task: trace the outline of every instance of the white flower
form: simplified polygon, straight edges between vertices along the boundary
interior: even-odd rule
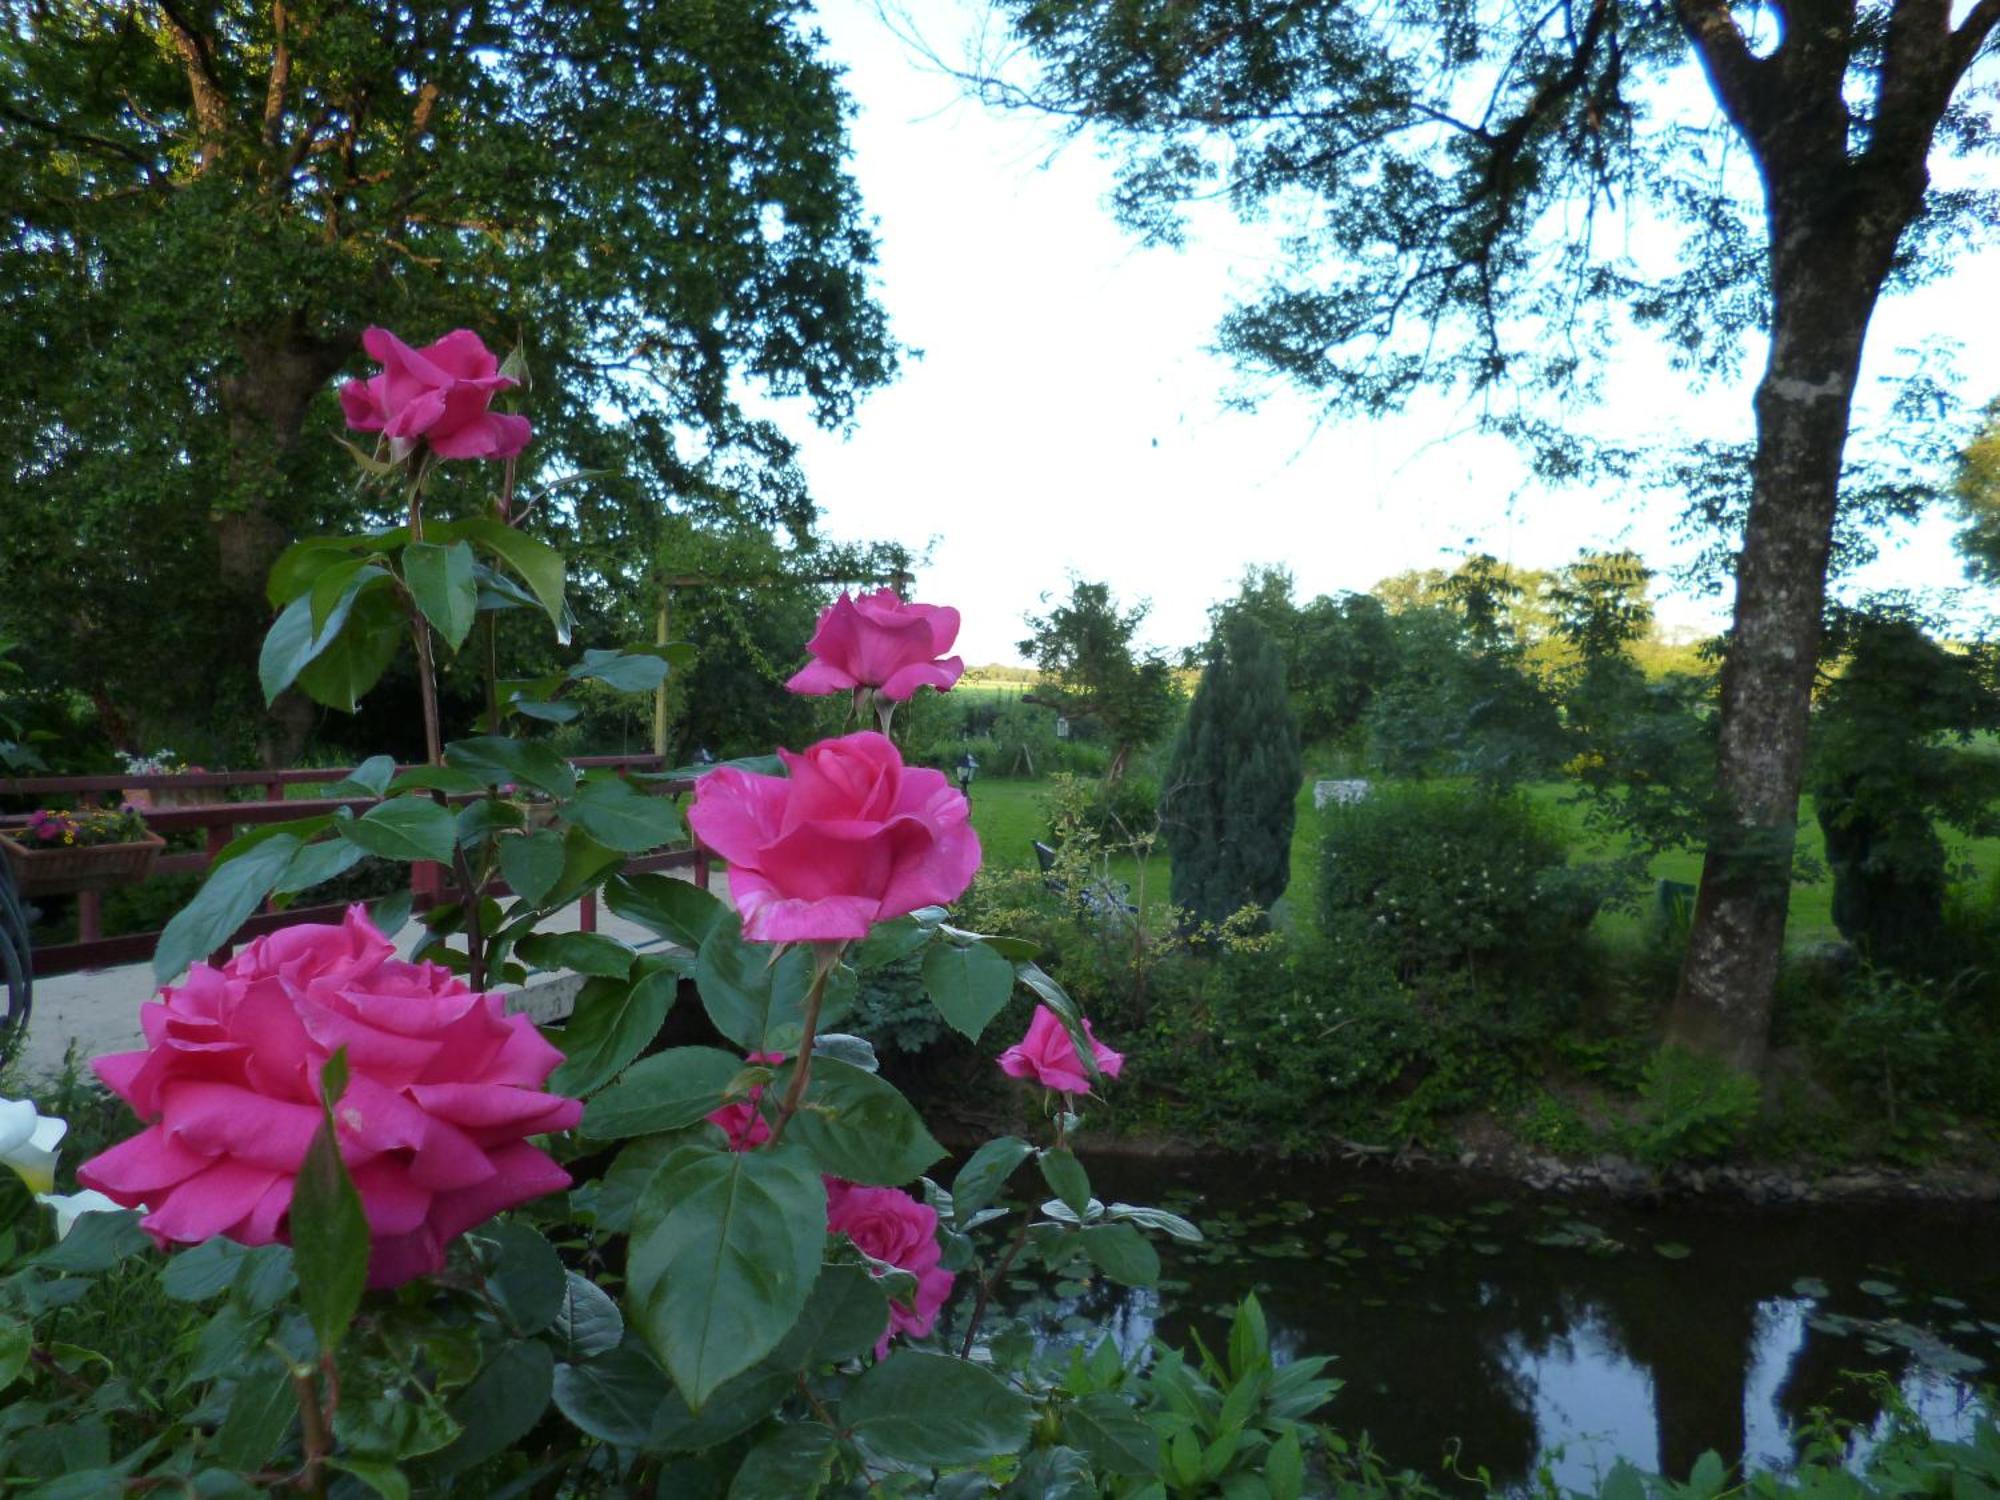
[[[32,1102],[0,1099],[0,1164],[15,1171],[34,1193],[45,1193],[53,1188],[57,1146],[67,1131],[67,1123],[58,1118],[40,1116]]]
[[[46,1193],[36,1194],[38,1201],[48,1206],[55,1213],[57,1239],[66,1237],[79,1218],[89,1213],[123,1211],[123,1206],[96,1190],[86,1189],[73,1194],[61,1195]]]

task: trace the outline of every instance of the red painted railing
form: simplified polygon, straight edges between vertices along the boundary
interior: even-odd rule
[[[286,799],[288,786],[334,785],[352,774],[354,767],[237,772],[199,772],[169,775],[42,776],[0,779],[0,796],[67,799],[136,791],[176,793],[173,805],[139,807],[147,825],[158,834],[203,831],[204,849],[163,854],[148,879],[206,871],[215,854],[247,827],[330,813],[341,806],[363,813],[380,799],[363,796]],[[102,936],[101,893],[88,890],[77,894],[78,934],[77,941],[36,948],[32,971],[38,976],[144,961],[152,957],[159,931]],[[339,919],[343,903],[265,909],[249,918],[232,938],[232,944],[290,925]],[[628,872],[691,869],[696,884],[706,889],[709,871],[705,851],[681,845],[629,859]],[[411,865],[410,884],[415,910],[459,898],[438,864],[424,862]],[[663,758],[650,755],[577,757],[572,763],[579,769],[658,770]],[[692,780],[674,779],[641,784],[658,795],[673,795],[692,790]],[[579,920],[584,931],[596,930],[595,893],[583,897]],[[249,787],[261,791],[259,800],[228,801],[231,790]],[[26,814],[0,815],[0,827],[24,823]],[[213,800],[190,803],[183,799],[191,792],[213,793]],[[503,880],[487,885],[486,894],[510,894]]]

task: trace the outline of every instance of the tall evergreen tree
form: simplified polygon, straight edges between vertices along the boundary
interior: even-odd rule
[[[1252,613],[1226,612],[1208,646],[1203,677],[1173,747],[1162,805],[1162,821],[1172,864],[1172,902],[1205,921],[1219,921],[1249,903],[1268,908],[1283,894],[1288,880],[1296,794],[1303,772],[1299,735],[1288,698],[1284,652]]]

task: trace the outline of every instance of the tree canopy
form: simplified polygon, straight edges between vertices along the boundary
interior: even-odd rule
[[[1066,717],[1099,721],[1114,746],[1106,781],[1117,782],[1134,750],[1165,733],[1180,697],[1169,663],[1159,652],[1134,646],[1134,637],[1149,611],[1144,602],[1122,611],[1105,583],[1073,580],[1068,598],[1050,606],[1046,614],[1025,618],[1031,634],[1019,646],[1041,675],[1031,701],[1043,703]]]
[[[722,6],[568,5],[549,0],[157,0],[118,8],[60,0],[8,9],[0,43],[0,438],[0,615],[39,669],[88,688],[111,715],[171,720],[189,701],[249,708],[265,566],[285,539],[357,520],[328,382],[356,361],[362,329],[380,322],[421,343],[456,325],[527,353],[534,468],[603,474],[543,504],[532,524],[575,544],[582,572],[625,588],[650,564],[662,509],[805,535],[814,513],[783,431],[745,408],[746,391],[797,399],[819,423],[844,423],[858,395],[889,377],[897,357],[869,282],[875,247],[846,167],[848,102],[797,2],[756,0]]]

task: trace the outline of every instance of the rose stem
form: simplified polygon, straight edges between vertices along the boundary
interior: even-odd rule
[[[768,1144],[773,1149],[777,1146],[789,1121],[801,1106],[809,1080],[812,1055],[819,1015],[826,985],[846,946],[844,942],[816,944],[814,976],[807,994],[799,1054],[792,1078],[782,1101]]]

